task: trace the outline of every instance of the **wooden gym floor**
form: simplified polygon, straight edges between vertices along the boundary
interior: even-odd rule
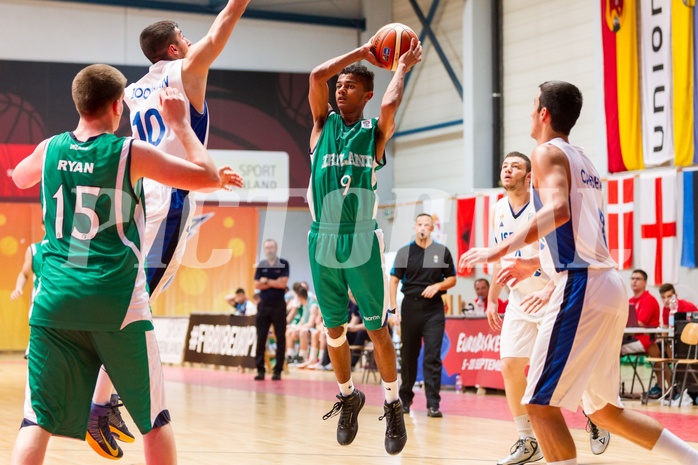
[[[266,381],[254,382],[251,372],[201,367],[166,367],[168,404],[172,414],[180,464],[230,465],[285,464],[372,465],[493,464],[507,454],[516,437],[504,396],[500,393],[481,395],[448,391],[442,392],[443,419],[427,418],[423,391],[417,389],[411,415],[406,419],[409,440],[405,449],[399,456],[388,456],[383,447],[385,422],[377,420],[382,413],[382,388],[372,379],[366,384],[360,384],[362,372],[353,374],[358,386],[366,393],[367,401],[359,419],[360,430],[353,444],[345,447],[337,445],[335,437],[337,417],[323,422],[322,415],[331,409],[337,389],[332,373],[292,369],[280,382]],[[0,355],[0,463],[8,463],[13,443],[21,420],[26,368],[20,354]],[[566,415],[577,445],[580,464],[671,464],[669,460],[645,450],[615,435],[606,453],[600,456],[591,455],[582,412]],[[626,401],[626,407],[644,411],[657,418],[678,435],[698,449],[698,407],[662,407],[656,404],[643,407],[638,401]],[[96,455],[85,442],[52,437],[45,463],[49,465],[84,464],[104,464],[110,462]],[[118,464],[144,464],[142,440],[138,434],[135,444],[121,444],[125,454]],[[126,420],[131,425],[129,416],[123,411]]]

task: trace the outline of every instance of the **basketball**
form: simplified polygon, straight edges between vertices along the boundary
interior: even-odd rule
[[[414,37],[418,42],[418,38],[414,31],[407,26],[401,23],[391,23],[380,28],[371,40],[371,46],[370,51],[385,68],[393,71],[397,69],[399,57],[409,50],[411,41]]]

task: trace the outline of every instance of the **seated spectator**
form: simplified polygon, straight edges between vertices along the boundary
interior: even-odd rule
[[[656,298],[649,293],[646,288],[647,284],[647,274],[644,270],[636,269],[631,273],[630,286],[633,296],[629,298],[629,303],[634,306],[637,317],[638,323],[641,327],[658,328],[660,323],[659,319],[660,313],[659,304]],[[621,348],[621,355],[630,354],[645,353],[651,357],[662,357],[661,352],[658,345],[649,334],[637,334],[632,337],[625,339]],[[650,398],[657,398],[661,396],[662,390],[657,383],[649,390],[648,394]],[[670,370],[665,369],[664,383],[670,384],[671,380],[671,375]],[[661,373],[661,366],[658,364],[653,367],[658,380],[662,378]]]
[[[689,301],[678,299],[678,296],[673,285],[669,283],[664,283],[659,287],[659,292],[664,306],[662,312],[662,322],[668,322],[669,312],[669,303],[671,298],[676,295],[678,302],[678,310],[675,316],[676,321],[689,319],[688,313],[698,312],[698,307]]]
[[[315,327],[317,316],[319,309],[317,302],[314,297],[310,297],[307,287],[307,283],[299,282],[293,285],[293,290],[296,295],[297,304],[293,305],[287,317],[288,324],[286,334],[287,360],[301,364],[305,362],[309,355],[310,331]],[[296,342],[299,342],[299,349],[298,353],[294,355]]]
[[[238,288],[234,294],[228,294],[225,298],[229,305],[234,308],[234,315],[239,316],[246,316],[255,315],[257,310],[256,304],[255,304],[248,299],[243,288]]]
[[[490,283],[487,279],[481,278],[474,281],[474,289],[476,294],[476,298],[473,302],[466,304],[464,302],[464,307],[460,310],[473,311],[484,314],[486,309],[488,296],[490,287]],[[498,298],[498,309],[499,313],[505,313],[508,302]]]
[[[309,355],[306,361],[297,365],[297,368],[320,369],[322,368],[321,363],[324,357],[326,349],[326,340],[324,323],[322,317],[321,312],[317,312],[317,314],[314,327],[311,328],[309,332],[301,333],[301,338],[300,345],[303,346],[303,338],[306,333],[310,339],[310,346]]]
[[[362,318],[359,308],[354,298],[352,291],[350,289],[348,292],[349,299],[348,308],[348,316],[349,320],[347,328],[347,340],[350,346],[359,346],[363,347],[370,339]],[[362,354],[352,351],[351,365],[354,369]]]

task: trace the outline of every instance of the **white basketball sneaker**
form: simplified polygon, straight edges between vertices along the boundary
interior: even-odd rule
[[[497,465],[517,465],[539,461],[539,460],[543,459],[543,454],[539,447],[536,439],[532,437],[526,437],[528,438],[518,440],[512,447],[509,456],[497,462]]]
[[[588,418],[586,430],[590,433],[590,444],[591,450],[594,455],[599,455],[604,453],[608,446],[610,442],[611,437],[610,432],[598,427]]]

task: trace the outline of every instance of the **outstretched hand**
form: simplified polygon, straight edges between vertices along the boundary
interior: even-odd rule
[[[542,290],[530,293],[524,297],[520,303],[520,308],[524,313],[531,314],[539,312],[549,301],[555,286],[553,286],[551,288],[547,287]]]
[[[243,187],[244,183],[242,176],[236,172],[228,165],[224,165],[218,168],[218,172],[220,180],[220,184],[221,188],[231,191],[234,187],[241,188]]]
[[[476,264],[489,262],[491,258],[491,252],[489,248],[476,248],[478,247],[470,249],[461,255],[458,264],[458,268],[461,272],[467,269],[472,269]]]
[[[503,258],[502,268],[497,275],[495,279],[497,284],[509,286],[509,288],[515,287],[518,283],[531,276],[537,271],[539,263],[519,258],[516,258],[512,260],[506,260],[506,265]]]

